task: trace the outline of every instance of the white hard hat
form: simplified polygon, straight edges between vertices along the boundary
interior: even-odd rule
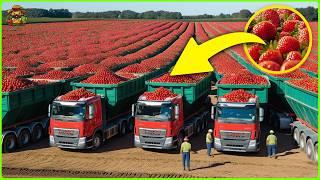
[[[270,134],[274,134],[274,131],[272,130],[270,130]]]
[[[184,141],[189,141],[188,137],[186,136],[184,139]]]
[[[214,131],[211,129],[209,129],[208,132],[211,133]]]

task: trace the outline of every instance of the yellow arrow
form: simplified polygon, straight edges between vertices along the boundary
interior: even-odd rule
[[[171,73],[170,74],[171,76],[189,74],[200,73],[205,72],[209,72],[213,71],[213,68],[209,62],[208,59],[214,55],[225,49],[238,44],[252,42],[264,44],[266,43],[259,37],[253,34],[242,32],[234,32],[236,33],[231,33],[219,36],[204,43],[199,46],[194,39],[195,38],[190,38],[190,39],[181,55],[178,60]]]

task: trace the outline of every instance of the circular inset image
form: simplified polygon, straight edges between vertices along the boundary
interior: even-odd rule
[[[291,7],[282,5],[272,5],[261,9],[254,14],[249,20],[245,27],[245,32],[253,33],[265,41],[266,45],[258,44],[245,44],[244,47],[245,52],[252,64],[264,72],[271,74],[282,74],[289,73],[297,69],[305,62],[311,51],[312,41],[312,32],[309,23],[301,13]]]

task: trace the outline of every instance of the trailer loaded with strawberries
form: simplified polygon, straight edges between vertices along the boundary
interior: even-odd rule
[[[317,96],[318,88],[318,80],[315,78],[311,78],[307,79],[289,80],[285,82],[285,97],[295,113],[297,117],[297,121],[292,122],[292,131],[293,137],[300,147],[300,149],[306,152],[308,158],[316,162],[318,161],[318,133],[317,135],[318,127],[318,94]]]
[[[146,82],[147,86],[147,91],[139,97],[137,103],[133,105],[133,115],[135,116],[134,139],[135,147],[161,149],[171,149],[178,148],[181,144],[185,136],[191,136],[199,133],[207,126],[207,122],[210,118],[209,109],[210,111],[210,100],[208,100],[208,96],[210,88],[210,74],[206,73],[199,74],[175,76],[173,76],[166,74]]]
[[[49,125],[47,116],[48,112],[48,106],[52,101],[62,90],[62,83],[58,82],[37,81],[33,81],[23,78],[12,76],[3,77],[2,86],[2,142],[3,152],[10,152],[15,150],[16,148],[25,146],[32,142],[37,142],[44,136],[47,134],[48,125]]]

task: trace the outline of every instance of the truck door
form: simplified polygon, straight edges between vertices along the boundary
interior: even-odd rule
[[[182,108],[180,104],[178,103],[176,104],[175,104],[173,108],[174,108],[173,113],[174,111],[174,117],[173,115],[174,121],[173,119],[172,135],[178,135],[178,134],[180,130],[182,126],[183,128],[183,115],[182,111],[181,107]],[[176,109],[177,108],[179,109]]]
[[[96,123],[96,108],[94,104],[95,103],[91,103],[87,105],[87,111],[86,126],[85,128],[87,133],[89,136],[93,135],[96,125],[97,121]]]

